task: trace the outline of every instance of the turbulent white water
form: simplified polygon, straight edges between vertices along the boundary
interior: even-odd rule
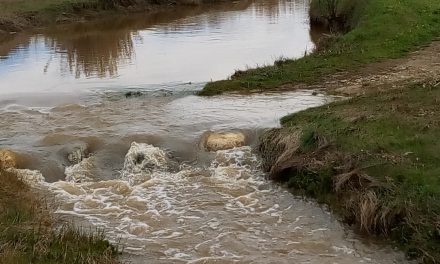
[[[14,150],[20,158],[20,167],[29,169],[17,171],[24,180],[47,195],[55,207],[57,216],[78,226],[105,229],[107,238],[125,250],[123,257],[134,263],[310,263],[318,264],[388,263],[404,263],[403,255],[386,246],[365,240],[342,226],[331,214],[314,203],[298,199],[279,186],[264,179],[257,156],[250,149],[263,129],[279,126],[279,119],[287,114],[322,105],[335,99],[324,94],[305,91],[264,94],[199,97],[194,95],[207,81],[227,78],[237,69],[273,63],[279,56],[297,58],[312,50],[319,34],[310,29],[308,14],[309,0],[244,0],[219,4],[185,7],[163,12],[109,18],[100,21],[66,25],[34,35],[25,33],[12,35],[0,48],[0,147]],[[239,131],[245,135],[247,146],[209,154],[199,148],[199,139],[207,131]],[[125,96],[128,91],[137,96]]]
[[[148,144],[133,142],[125,158],[124,166],[119,179],[100,181],[93,180],[88,173],[94,165],[93,155],[76,164],[66,168],[66,179],[48,184],[38,171],[19,170],[20,176],[33,186],[54,194],[58,204],[57,215],[73,217],[78,222],[105,229],[107,237],[115,243],[120,243],[126,252],[131,254],[131,260],[140,263],[390,263],[403,260],[403,256],[387,248],[367,247],[356,239],[326,212],[314,204],[297,199],[281,188],[265,180],[263,173],[259,169],[259,160],[248,146],[222,151],[217,151],[209,166],[201,167],[179,164],[171,159],[166,151]]]

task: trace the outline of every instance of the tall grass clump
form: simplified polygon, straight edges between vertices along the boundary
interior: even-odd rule
[[[367,0],[313,0],[311,3],[309,12],[310,18],[312,24],[319,24],[323,25],[328,28],[332,32],[346,32],[354,28],[359,20],[362,10],[365,6]]]
[[[0,179],[2,183],[0,187],[0,264],[26,264],[30,263],[39,264],[58,264],[62,263],[69,264],[117,264],[117,248],[104,239],[104,233],[100,231],[91,232],[73,227],[67,224],[56,224],[45,203],[41,201],[41,197],[35,193],[11,171],[0,169]]]

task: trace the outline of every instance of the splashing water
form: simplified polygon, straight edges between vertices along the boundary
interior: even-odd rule
[[[131,261],[137,263],[404,263],[403,256],[387,247],[375,244],[365,245],[333,219],[332,215],[315,204],[295,198],[285,190],[265,180],[257,158],[248,147],[212,153],[199,152],[196,142],[205,131],[239,130],[252,140],[260,129],[278,126],[281,116],[333,101],[331,97],[306,91],[245,96],[233,95],[205,98],[191,95],[200,90],[206,81],[227,78],[234,70],[271,63],[279,56],[294,58],[303,56],[305,50],[312,50],[318,34],[309,28],[308,17],[309,0],[278,1],[259,0],[234,2],[197,8],[191,7],[150,15],[140,14],[75,25],[65,25],[38,35],[16,34],[0,51],[0,115],[0,147],[11,148],[30,157],[25,167],[39,170],[16,170],[20,178],[51,196],[55,196],[56,214],[79,225],[105,228],[108,240],[121,244]],[[126,97],[126,93],[138,93],[143,96]]]
[[[139,144],[135,142],[133,142],[125,158],[124,167],[121,175],[123,179],[127,181],[132,185],[139,184],[146,181],[151,179],[153,173],[158,172],[166,171],[168,168],[169,160],[167,157],[165,152],[158,148],[144,143]]]
[[[66,168],[66,180],[47,184],[39,171],[18,170],[20,177],[32,185],[55,194],[59,207],[55,214],[73,217],[82,222],[100,228],[105,228],[109,240],[123,244],[124,250],[141,263],[148,261],[156,263],[274,263],[363,263],[392,263],[403,256],[387,249],[365,246],[345,232],[343,227],[326,212],[312,203],[296,199],[283,189],[266,181],[259,167],[259,161],[248,146],[217,152],[208,167],[198,167],[182,164],[176,170],[174,162],[164,150],[148,144],[133,142],[125,157],[124,167],[119,180],[95,181],[87,175],[94,161],[93,156],[86,158],[79,163]]]

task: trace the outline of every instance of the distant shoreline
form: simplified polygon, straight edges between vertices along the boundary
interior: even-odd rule
[[[203,4],[210,4],[220,2],[224,2],[224,0],[179,0],[175,1],[167,0],[148,1],[122,0],[50,0],[39,3],[29,2],[22,0],[12,1],[0,0],[0,43],[10,36],[18,32],[35,28],[59,24],[63,24],[75,22],[86,21],[110,15],[121,14],[128,14],[144,12],[153,13],[161,10],[174,8],[178,6],[197,6]]]

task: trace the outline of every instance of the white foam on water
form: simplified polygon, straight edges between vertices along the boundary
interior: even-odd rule
[[[159,148],[153,146],[148,144],[143,143],[139,143],[133,142],[128,152],[125,157],[124,167],[122,173],[121,172],[122,179],[126,180],[132,184],[137,184],[142,183],[150,179],[153,173],[159,171],[166,171],[168,167],[169,160],[166,155],[164,151]]]
[[[85,158],[78,163],[71,166],[66,167],[65,170],[65,176],[66,181],[73,182],[91,182],[93,178],[93,171],[92,171],[95,166],[94,165],[94,157],[92,156],[93,157]]]
[[[98,181],[90,174],[93,170],[94,156],[85,159],[75,165],[66,168],[66,180],[47,184],[39,171],[18,170],[20,177],[33,186],[45,189],[55,195],[59,207],[55,214],[71,216],[96,227],[105,229],[107,238],[114,243],[120,242],[126,252],[139,256],[139,263],[168,263],[172,262],[191,263],[293,263],[390,263],[400,256],[394,253],[378,254],[377,250],[366,252],[359,251],[355,246],[359,247],[353,240],[346,239],[347,234],[342,226],[313,203],[298,200],[282,188],[267,181],[259,168],[260,162],[249,146],[229,150],[217,151],[210,165],[206,168],[181,165],[179,171],[172,171],[173,163],[164,150],[148,144],[133,142],[125,157],[124,166],[119,179]]]
[[[45,180],[44,176],[40,172],[36,170],[20,169],[11,169],[18,175],[16,176],[20,178],[19,179],[28,184],[31,186],[37,186],[43,184]]]

